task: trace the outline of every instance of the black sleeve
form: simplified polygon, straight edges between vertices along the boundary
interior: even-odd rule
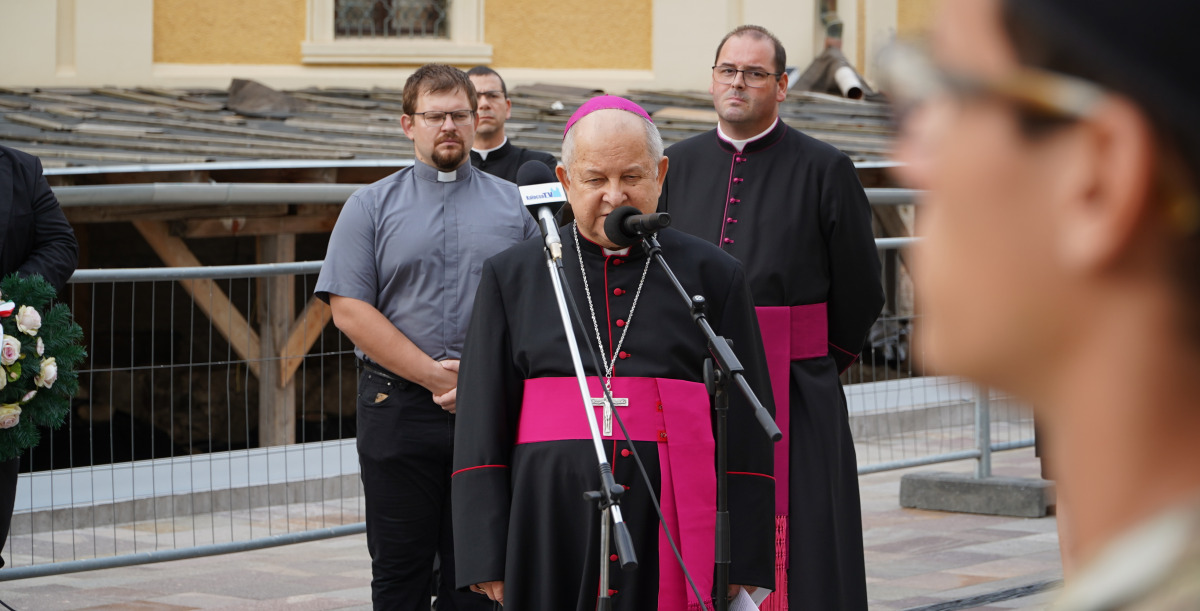
[[[731,528],[731,552],[730,583],[763,587],[774,589],[775,539],[775,482],[773,476],[773,445],[755,417],[753,408],[738,389],[731,387],[728,423],[728,493]],[[718,333],[733,341],[734,351],[743,367],[747,381],[767,410],[774,416],[775,411],[764,350],[751,295],[740,263],[728,290]]]
[[[27,242],[28,248],[27,253],[17,267],[17,272],[23,275],[39,274],[61,291],[76,268],[78,260],[78,246],[73,231],[43,173],[40,161],[35,157],[19,160],[14,166],[14,221],[22,212],[28,209],[30,226],[23,222],[14,222],[9,231],[9,238]],[[12,236],[13,232],[23,232],[22,236]]]
[[[851,161],[842,154],[829,168],[824,178],[820,202],[823,232],[829,251],[831,281],[828,302],[830,352],[840,372],[849,367],[856,359],[870,329],[881,311],[885,298],[880,277],[880,262],[874,241],[871,207]]]
[[[484,264],[461,361],[457,400],[452,482],[452,518],[456,563],[456,587],[465,588],[478,583],[503,580],[510,507],[510,462],[524,385],[513,363],[506,313],[495,270],[490,259]]]

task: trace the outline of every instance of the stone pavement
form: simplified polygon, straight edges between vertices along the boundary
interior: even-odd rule
[[[898,505],[899,481],[905,470],[861,476],[867,579],[871,610],[919,609],[945,611],[952,609],[1043,609],[1053,597],[1054,590],[997,602],[983,602],[988,596],[998,592],[1016,593],[1022,587],[1062,578],[1054,518],[1022,519],[901,509]],[[96,610],[176,611],[199,609],[297,610],[370,609],[370,566],[363,534],[241,553],[6,582],[0,582],[0,599],[17,611]],[[1038,467],[1031,448],[994,455],[994,471],[999,475],[1036,478]],[[924,470],[970,472],[973,461],[918,468]],[[186,535],[190,517],[176,524],[177,535]]]

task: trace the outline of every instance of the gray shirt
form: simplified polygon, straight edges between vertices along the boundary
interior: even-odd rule
[[[484,260],[540,232],[534,219],[522,206],[517,186],[466,165],[446,174],[417,160],[415,164],[355,192],[344,205],[330,238],[326,257],[316,284],[315,295],[328,302],[330,294],[361,300],[375,307],[421,350],[435,360],[460,357]]]

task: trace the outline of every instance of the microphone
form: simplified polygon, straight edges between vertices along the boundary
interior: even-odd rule
[[[616,209],[608,215],[604,225],[605,236],[612,242],[622,248],[632,245],[642,240],[642,238],[670,225],[670,215],[666,213],[641,214],[639,210],[632,206],[623,206]]]
[[[551,254],[552,259],[561,265],[562,248],[555,215],[567,201],[563,188],[550,168],[543,162],[532,160],[521,165],[517,171],[516,180],[524,206],[538,220],[546,247]]]

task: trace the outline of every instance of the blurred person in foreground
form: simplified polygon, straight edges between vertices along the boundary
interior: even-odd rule
[[[1038,408],[1061,491],[1069,498],[1077,566],[1059,600],[1058,610],[1200,610],[1200,315],[1200,84],[1190,66],[1200,51],[1200,39],[1193,31],[1195,4],[1166,0],[957,0],[945,3],[932,37],[932,62],[898,49],[889,59],[890,89],[905,113],[898,152],[908,186],[926,190],[914,266],[927,356],[936,368],[1018,394]]]
[[[626,487],[620,503],[640,565],[634,571],[620,571],[614,546],[610,557],[612,609],[620,611],[699,609],[697,597],[688,587],[662,532],[669,527],[707,608],[712,608],[716,482],[709,398],[701,379],[707,343],[663,270],[639,245],[621,248],[607,237],[604,226],[609,213],[621,206],[634,206],[644,214],[654,211],[668,167],[659,134],[645,110],[625,98],[602,96],[585,103],[567,122],[559,176],[576,220],[562,229],[563,263],[571,293],[584,317],[575,333],[593,397],[602,397],[601,384],[610,385],[616,409],[634,441],[629,444],[613,421],[603,442],[616,484]],[[599,589],[599,511],[582,494],[598,487],[597,462],[540,241],[529,240],[485,262],[463,357],[452,483],[458,584],[520,611],[590,611],[596,608]],[[731,392],[729,405],[728,490],[731,547],[730,584],[771,588],[773,559],[771,445],[741,393]],[[737,261],[704,241],[669,228],[658,232],[663,253],[687,291],[708,297],[707,318],[716,331],[732,340],[749,382],[769,410],[771,405],[765,359],[745,275]],[[660,498],[666,523],[660,527],[649,493]],[[651,479],[648,488],[631,454],[635,448]],[[595,370],[586,345],[597,347],[604,372]]]

